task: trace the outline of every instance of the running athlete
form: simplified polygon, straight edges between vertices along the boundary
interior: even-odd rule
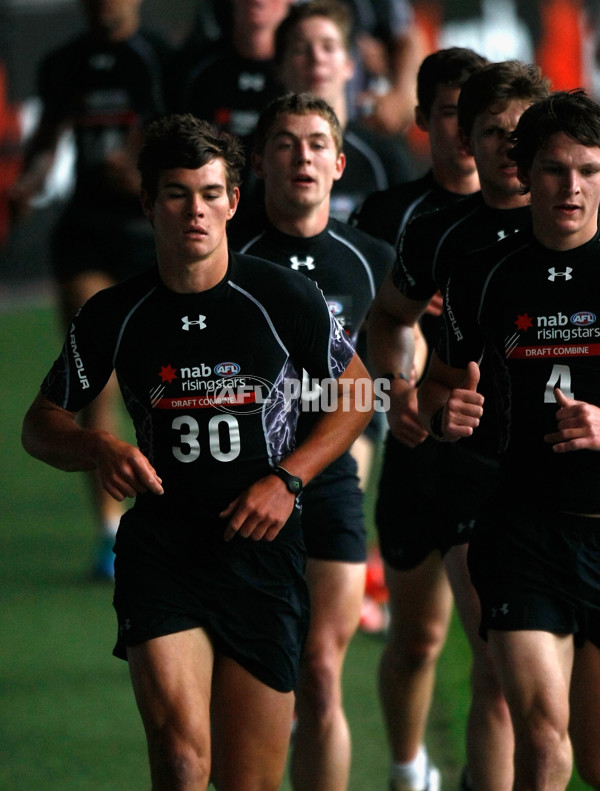
[[[388,421],[392,435],[410,449],[428,437],[418,419],[415,388],[405,381],[413,366],[414,327],[438,289],[443,289],[449,273],[461,262],[467,251],[487,247],[529,225],[530,219],[527,196],[523,195],[513,162],[508,157],[509,137],[525,107],[547,94],[547,84],[536,67],[512,61],[484,65],[467,79],[458,96],[458,124],[466,150],[473,155],[479,176],[481,191],[439,211],[414,218],[402,234],[393,275],[387,276],[372,305],[367,335],[376,372],[390,371],[394,375]],[[473,654],[471,706],[467,726],[467,769],[461,782],[464,788],[510,791],[512,787],[512,763],[513,737],[509,714],[494,674],[488,649],[478,636],[479,606],[466,566],[467,545],[479,504],[496,479],[499,443],[495,414],[489,409],[486,426],[464,446],[447,445],[433,450],[435,465],[426,463],[421,487],[412,486],[404,492],[402,510],[410,515],[407,530],[413,531],[413,521],[426,521],[433,528],[424,534],[414,529],[414,540],[408,544],[399,538],[397,494],[391,483],[382,482],[378,506],[378,530],[388,564],[400,569],[426,559],[435,548],[442,554],[456,605]],[[486,391],[494,388],[489,366],[483,366]]]
[[[481,510],[469,549],[469,566],[481,603],[481,634],[489,643],[515,728],[515,790],[563,791],[573,772],[568,718],[581,776],[591,787],[600,788],[600,760],[598,756],[600,697],[600,454],[600,414],[598,327],[600,285],[598,211],[600,203],[600,106],[581,91],[555,93],[525,111],[515,129],[511,157],[517,164],[520,179],[531,200],[532,229],[475,255],[450,277],[444,309],[444,331],[419,394],[420,415],[435,437],[452,441],[475,434],[488,403],[478,391],[479,364],[485,346],[493,346],[503,375],[508,443],[496,491]]]
[[[299,271],[318,283],[331,310],[354,344],[377,288],[394,259],[393,247],[328,216],[331,187],[343,172],[342,131],[335,113],[325,101],[311,94],[292,94],[273,101],[261,116],[257,125],[253,163],[258,176],[264,180],[267,218],[263,228],[254,228],[250,239],[238,249],[243,252],[271,260],[288,269]],[[358,625],[365,584],[366,539],[363,511],[363,497],[353,456],[348,450],[309,484],[303,494],[302,528],[307,549],[307,580],[311,598],[311,621],[296,691],[296,721],[290,767],[292,786],[297,791],[345,791],[348,786],[351,758],[350,736],[342,702],[342,668],[348,645]],[[299,424],[299,436],[304,436],[318,418],[318,391],[308,385]]]
[[[416,445],[406,445],[389,431],[386,436],[375,519],[389,596],[389,625],[379,667],[379,694],[391,753],[390,782],[392,789],[425,789],[435,791],[440,785],[439,771],[430,761],[424,742],[435,678],[436,662],[445,641],[452,611],[452,594],[438,546],[438,534],[444,506],[438,497],[431,498],[442,472],[443,451],[440,445],[430,438]],[[395,245],[409,222],[416,217],[453,204],[478,191],[479,182],[474,158],[465,150],[459,135],[457,105],[460,88],[470,76],[488,62],[470,49],[451,48],[432,53],[424,59],[418,72],[416,124],[428,134],[432,167],[424,176],[412,182],[396,185],[368,197],[352,219],[358,227]],[[439,324],[439,307],[434,313],[426,312],[418,321],[429,347],[436,341]],[[402,520],[393,504],[397,501],[399,480],[404,488],[418,492],[418,496],[402,507]]]
[[[147,737],[154,791],[206,789],[210,781],[221,791],[277,791],[282,781],[291,731],[298,666],[309,619],[309,597],[304,577],[305,551],[300,523],[302,487],[345,451],[370,418],[373,392],[369,376],[314,282],[273,263],[228,251],[226,225],[237,207],[242,159],[240,142],[189,115],[167,116],[150,126],[140,157],[143,208],[154,229],[159,267],[91,297],[73,320],[62,351],[24,420],[23,443],[30,454],[62,470],[95,469],[105,489],[117,500],[135,496],[134,506],[123,516],[117,536],[114,603],[119,625],[114,654],[128,661],[134,691]],[[106,432],[79,427],[75,416],[103,387],[114,367],[136,431],[139,449]],[[331,391],[330,406],[303,441],[296,442],[297,399],[303,368]]]
[[[114,0],[110,3],[85,0],[80,2],[88,23],[88,30],[49,54],[39,67],[38,90],[43,106],[39,125],[28,143],[21,175],[9,194],[16,219],[27,211],[32,198],[40,191],[53,162],[58,142],[65,130],[73,131],[76,149],[76,186],[53,232],[51,255],[62,317],[65,326],[84,301],[99,290],[153,265],[155,258],[153,236],[139,205],[139,175],[135,166],[143,127],[152,117],[165,112],[164,79],[169,50],[157,35],[140,28],[140,0]],[[112,579],[114,559],[112,547],[122,508],[99,487],[95,476],[90,476],[97,527],[97,543],[93,565],[93,576]],[[116,384],[114,380],[82,414],[87,426],[116,431]]]

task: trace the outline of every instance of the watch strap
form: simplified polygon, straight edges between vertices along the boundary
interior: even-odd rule
[[[303,491],[303,484],[301,478],[294,475],[284,468],[278,465],[271,469],[271,473],[276,475],[283,481],[290,492],[296,496],[297,496]]]

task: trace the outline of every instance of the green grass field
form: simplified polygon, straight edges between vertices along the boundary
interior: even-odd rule
[[[0,478],[2,501],[0,525],[0,788],[4,791],[118,791],[147,791],[149,784],[144,737],[129,685],[126,663],[111,657],[116,625],[111,604],[111,585],[88,582],[93,528],[83,476],[59,472],[28,457],[19,445],[22,417],[60,345],[52,306],[4,307],[0,314],[2,392]],[[358,633],[352,642],[345,668],[345,700],[354,742],[353,767],[349,791],[386,791],[388,753],[376,695],[376,668],[382,645],[381,638]],[[464,637],[455,621],[439,666],[435,703],[430,723],[429,748],[443,775],[443,791],[454,791],[464,759],[463,731],[468,699],[469,654]],[[582,791],[586,786],[573,779],[568,791]]]

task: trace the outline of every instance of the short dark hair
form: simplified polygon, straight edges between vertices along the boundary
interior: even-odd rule
[[[272,100],[263,111],[258,120],[254,133],[254,154],[263,155],[271,131],[277,119],[283,114],[307,115],[315,114],[320,116],[329,123],[338,155],[342,151],[343,141],[343,132],[339,120],[332,107],[323,99],[309,92],[288,93]]]
[[[517,163],[519,174],[527,175],[530,171],[533,160],[538,150],[545,148],[550,137],[558,132],[563,132],[583,146],[600,148],[600,105],[581,89],[576,89],[569,91],[557,91],[531,105],[521,116],[516,128],[511,136],[513,147],[507,155]]]
[[[156,197],[160,172],[167,169],[180,168],[197,169],[218,158],[222,158],[225,164],[227,193],[231,199],[234,190],[241,182],[241,173],[244,163],[242,144],[237,138],[196,117],[190,113],[165,115],[149,124],[138,159],[138,166],[141,176],[141,185],[153,201]]]
[[[275,49],[274,62],[276,67],[280,67],[291,43],[294,39],[295,28],[301,21],[318,16],[330,19],[339,29],[345,49],[350,53],[353,48],[353,33],[354,17],[349,7],[339,0],[308,0],[291,6],[288,14],[279,25],[275,34]]]
[[[488,59],[470,49],[461,47],[452,47],[438,50],[425,57],[420,66],[417,77],[417,99],[419,107],[426,118],[430,116],[438,85],[461,88],[469,77],[488,63]]]
[[[549,91],[549,80],[543,76],[539,65],[527,64],[517,60],[489,63],[470,76],[462,87],[458,101],[458,122],[463,135],[470,137],[476,118],[494,105],[505,106],[512,100],[528,100],[532,103],[547,96]]]

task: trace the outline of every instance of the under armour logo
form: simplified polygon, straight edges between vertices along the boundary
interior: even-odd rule
[[[254,74],[246,72],[242,72],[239,76],[238,85],[241,91],[247,91],[252,90],[256,92],[261,92],[265,86],[265,76],[259,73]]]
[[[549,275],[548,280],[552,282],[558,277],[564,277],[566,281],[572,279],[571,271],[573,271],[571,267],[566,267],[566,270],[563,272],[557,272],[554,267],[548,268]]]
[[[199,315],[197,320],[190,320],[188,316],[181,317],[182,325],[182,330],[189,331],[190,327],[197,325],[201,330],[207,327],[205,322],[206,316]]]
[[[509,611],[508,603],[504,602],[501,607],[497,608],[492,608],[491,613],[492,619],[496,617],[500,614],[507,615]]]
[[[292,269],[298,270],[304,267],[309,271],[315,269],[314,258],[308,255],[303,261],[296,256],[291,256],[290,259],[292,263]]]

